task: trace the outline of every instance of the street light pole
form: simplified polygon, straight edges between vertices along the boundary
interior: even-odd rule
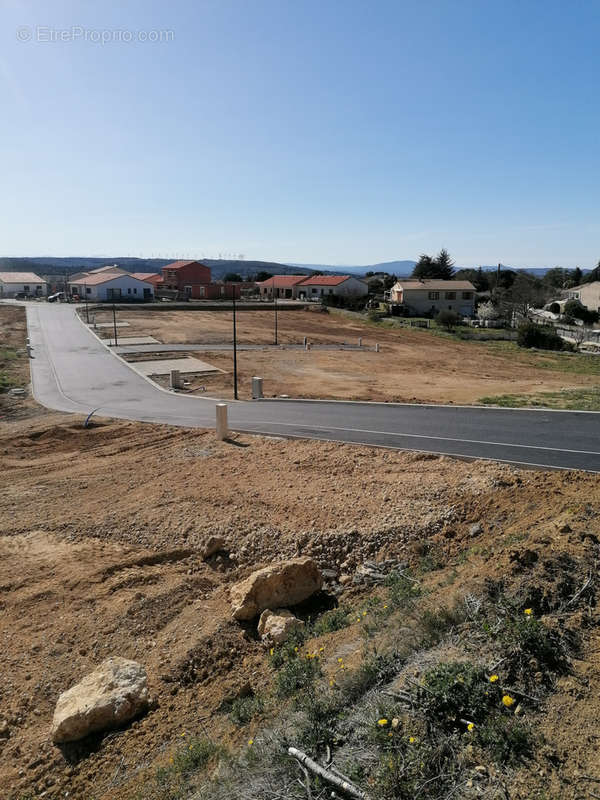
[[[273,289],[274,305],[274,320],[275,324],[274,333],[274,344],[277,345],[278,343],[278,316],[277,311],[278,307],[277,306],[277,296],[275,288]]]
[[[232,284],[232,295],[233,317],[233,365],[234,387],[234,399],[238,401],[238,386],[237,363],[237,342],[236,319],[236,309],[235,286],[236,285]]]
[[[86,321],[89,326],[89,311],[88,304],[87,291],[87,287],[85,283],[84,286],[85,305],[86,315]]]
[[[117,347],[118,345],[117,334],[116,315],[116,311],[114,301],[112,305],[113,316],[113,320],[114,340],[114,346]]]

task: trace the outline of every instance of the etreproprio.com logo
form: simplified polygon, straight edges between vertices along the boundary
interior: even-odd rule
[[[52,43],[62,43],[81,42],[95,44],[128,43],[165,43],[174,41],[175,35],[174,30],[161,30],[157,29],[143,30],[117,29],[98,29],[75,25],[65,28],[58,28],[38,25],[40,26],[19,26],[16,30],[16,37],[19,42]]]

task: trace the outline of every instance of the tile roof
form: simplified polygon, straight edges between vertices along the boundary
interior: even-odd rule
[[[129,274],[134,278],[148,282],[155,283],[162,282],[163,280],[161,273],[156,273],[154,272],[150,273],[138,272]]]
[[[256,283],[258,287],[264,287],[285,288],[294,286],[300,283],[306,279],[306,275],[275,275],[264,281]]]
[[[398,281],[393,288],[398,287],[405,291],[416,290],[435,290],[458,291],[476,291],[474,286],[470,281],[450,280],[444,280],[428,279],[420,280],[416,279],[410,280],[411,279]]]
[[[162,269],[172,270],[179,269],[185,266],[192,264],[198,264],[209,269],[205,264],[196,260],[182,260],[173,262],[164,266]]]
[[[336,286],[348,280],[351,276],[347,275],[337,276],[323,275],[308,276],[302,283],[305,285]]]
[[[70,283],[81,284],[88,286],[92,286],[97,285],[121,278],[132,278],[139,281],[144,282],[144,280],[130,273],[125,273],[118,271],[120,272],[104,272],[97,274],[90,274],[82,278],[75,281],[69,281]]]
[[[34,273],[30,272],[0,272],[0,280],[4,283],[22,283],[26,284],[33,283],[42,284],[47,282]]]

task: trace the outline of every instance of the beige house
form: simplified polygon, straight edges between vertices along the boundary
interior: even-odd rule
[[[600,311],[600,281],[595,281],[590,283],[577,286],[566,291],[567,299],[572,299],[579,300],[581,304],[591,311]]]
[[[476,290],[470,281],[423,279],[407,279],[396,282],[390,291],[390,299],[392,303],[406,306],[412,314],[417,315],[436,314],[443,310],[451,310],[463,316],[473,316]]]

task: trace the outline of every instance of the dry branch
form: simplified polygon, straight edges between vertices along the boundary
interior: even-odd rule
[[[329,770],[317,763],[304,753],[293,747],[288,747],[288,753],[299,761],[302,766],[309,770],[340,791],[356,800],[368,800],[366,794],[346,780],[334,774]]]

